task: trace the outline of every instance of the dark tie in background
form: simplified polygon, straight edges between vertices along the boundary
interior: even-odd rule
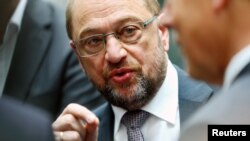
[[[123,125],[124,124],[127,127],[128,141],[144,141],[144,139],[141,131],[140,128],[144,123],[149,116],[149,113],[141,110],[138,110],[134,111],[130,111],[124,114],[121,121]]]

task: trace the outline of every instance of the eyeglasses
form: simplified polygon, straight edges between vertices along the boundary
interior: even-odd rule
[[[142,37],[143,31],[146,27],[156,19],[156,16],[153,16],[153,17],[149,19],[144,22],[135,23],[127,25],[126,25],[119,30],[118,32],[114,32],[105,34],[96,34],[79,40],[74,42],[76,45],[76,49],[80,57],[88,57],[96,55],[104,49],[106,45],[106,36],[113,35],[114,35],[115,38],[121,42],[127,44],[131,44],[135,43]]]

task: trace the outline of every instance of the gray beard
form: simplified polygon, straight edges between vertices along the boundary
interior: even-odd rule
[[[136,76],[137,83],[136,86],[132,86],[132,89],[129,85],[128,87],[126,84],[122,87],[129,89],[128,93],[132,93],[133,94],[129,97],[125,96],[121,96],[118,91],[114,89],[109,85],[105,85],[105,88],[101,91],[103,95],[110,103],[114,105],[128,110],[131,111],[138,109],[139,109],[145,105],[147,103],[154,97],[156,93],[157,87],[153,85],[152,80],[148,79],[147,79],[141,74]]]

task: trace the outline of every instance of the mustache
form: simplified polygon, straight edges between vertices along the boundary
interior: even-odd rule
[[[116,64],[107,64],[107,67],[103,67],[105,68],[103,72],[103,76],[106,81],[108,80],[110,72],[115,69],[124,68],[128,68],[136,72],[138,72],[142,73],[142,69],[140,65],[136,63],[129,63],[128,61],[124,61],[124,62]]]

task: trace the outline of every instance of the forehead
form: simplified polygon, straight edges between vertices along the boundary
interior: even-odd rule
[[[72,8],[74,12],[72,13],[78,14],[76,13],[86,16],[103,17],[104,15],[108,15],[112,13],[119,12],[119,11],[124,12],[124,10],[128,10],[127,12],[132,11],[130,12],[136,11],[137,12],[146,10],[145,4],[144,0],[74,0],[73,8]]]
[[[79,34],[80,31],[85,28],[96,27],[103,25],[110,26],[115,26],[116,22],[119,21],[123,20],[124,18],[135,17],[141,18],[142,20],[148,18],[152,16],[152,13],[147,9],[145,5],[144,0],[90,0],[75,0],[72,7],[72,21],[73,33],[73,37]]]

